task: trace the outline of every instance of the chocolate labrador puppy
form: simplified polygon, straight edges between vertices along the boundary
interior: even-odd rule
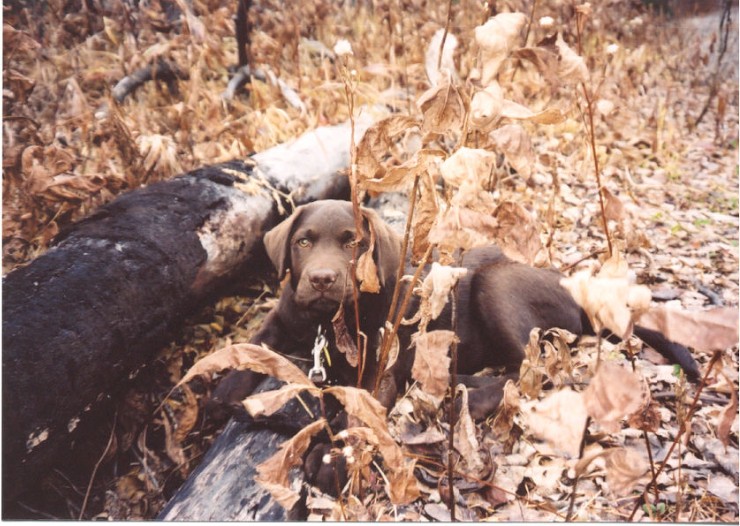
[[[543,329],[561,328],[577,335],[594,333],[585,313],[559,283],[562,275],[554,270],[534,268],[508,259],[496,246],[467,251],[462,263],[470,272],[458,283],[457,324],[460,381],[472,388],[469,394],[470,413],[475,418],[485,418],[499,405],[505,380],[517,378],[531,330],[536,327]],[[265,235],[265,248],[281,279],[289,273],[278,304],[268,315],[251,343],[264,344],[284,354],[310,358],[319,327],[326,333],[332,367],[326,366],[326,383],[357,385],[357,370],[338,352],[331,320],[341,307],[350,337],[355,342],[355,320],[352,277],[349,272],[356,236],[351,202],[326,200],[298,207],[293,215]],[[362,386],[372,388],[376,373],[375,351],[379,343],[379,331],[387,317],[400,259],[401,239],[373,210],[361,208],[363,228],[362,240],[356,248],[358,257],[369,249],[372,228],[374,240],[373,258],[377,265],[380,293],[360,293],[359,298],[360,329],[367,338],[367,356]],[[402,351],[395,365],[387,372],[379,398],[388,409],[394,404],[397,390],[402,390],[410,376],[414,352],[407,348],[412,328],[406,328],[400,336]],[[251,393],[263,376],[247,371],[231,372],[219,385],[212,398],[214,402],[240,409],[239,402]],[[699,376],[697,364],[686,348],[669,341],[659,333],[637,326],[635,334],[670,360],[681,365],[693,381]],[[505,375],[495,378],[472,377],[485,367],[506,367]],[[428,329],[450,328],[450,314],[448,308]]]

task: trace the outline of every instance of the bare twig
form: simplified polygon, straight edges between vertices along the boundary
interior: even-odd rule
[[[722,351],[716,351],[713,355],[707,367],[706,372],[699,385],[691,405],[682,425],[680,425],[677,433],[671,446],[666,454],[662,463],[654,474],[650,483],[646,486],[641,495],[636,501],[635,505],[627,521],[632,521],[642,502],[646,501],[647,492],[651,485],[657,484],[657,478],[665,468],[675,448],[683,435],[690,426],[693,415],[697,408],[701,393],[706,385],[709,376],[715,365],[722,355]]]
[[[117,417],[117,411],[114,416],[111,432],[106,447],[95,465],[92,472],[83,501],[79,515],[78,520],[83,520],[88,501],[96,475],[99,468],[102,462],[106,456],[113,442],[115,436],[115,432]]]
[[[161,58],[127,76],[120,80],[114,87],[111,94],[118,104],[123,102],[126,97],[148,81],[157,80],[164,81],[172,94],[177,94],[177,80],[186,80],[190,77],[187,72],[181,70],[176,66]]]
[[[458,356],[456,339],[454,338],[451,346],[450,381],[451,399],[448,417],[450,429],[448,447],[448,459],[447,472],[449,488],[449,500],[448,505],[450,512],[451,521],[456,521],[456,511],[453,481],[454,469],[453,455],[454,447],[455,426],[457,417],[456,406],[456,395]],[[451,325],[453,333],[457,333],[457,282],[453,287],[451,293]]]
[[[571,496],[569,505],[565,520],[565,522],[571,522],[575,503],[577,486],[581,475],[577,472],[575,478],[571,492]],[[587,436],[588,436],[588,428],[591,421],[590,415],[586,420],[579,449],[579,460],[583,458]]]
[[[452,0],[449,0],[448,4],[447,13],[447,17],[445,26],[441,42],[437,66],[437,70],[440,71],[444,48],[449,30],[451,24],[452,14]],[[454,519],[454,512],[453,514],[453,521]]]

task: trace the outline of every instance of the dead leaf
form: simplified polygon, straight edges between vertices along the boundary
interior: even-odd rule
[[[626,264],[616,251],[615,255],[606,262],[597,276],[591,276],[591,271],[581,271],[568,278],[561,279],[560,284],[570,292],[574,299],[585,311],[596,331],[607,328],[620,338],[625,339],[631,335],[633,329],[634,321],[649,308],[651,297],[650,290],[645,286],[631,284]]]
[[[310,424],[280,446],[279,450],[271,457],[256,467],[257,474],[254,480],[261,484],[273,497],[277,502],[287,510],[291,509],[300,498],[300,494],[290,487],[289,473],[292,468],[301,465],[303,455],[309,447],[312,438],[326,427],[326,421],[322,418]]]
[[[535,156],[530,137],[521,125],[515,124],[509,124],[501,127],[493,131],[490,135],[496,144],[499,152],[503,153],[510,166],[518,172],[525,180],[529,180],[532,174],[535,163]]]
[[[558,33],[555,43],[559,53],[560,58],[559,62],[558,75],[561,81],[571,84],[586,82],[589,80],[589,73],[585,63],[584,59],[571,49],[564,41],[561,34]]]
[[[437,163],[447,155],[442,150],[430,149],[423,149],[414,153],[412,157],[400,165],[387,169],[381,178],[361,179],[359,182],[359,186],[364,189],[374,192],[388,192],[403,191],[409,188],[415,177],[420,176],[425,173],[429,172],[433,165]]]
[[[645,405],[645,400],[649,400],[649,390],[646,385],[637,374],[621,366],[611,362],[602,362],[587,388],[583,393],[584,403],[589,415],[609,433],[616,433],[620,428],[620,421],[641,409]]]
[[[509,258],[533,266],[537,255],[543,247],[540,238],[538,225],[530,213],[517,203],[506,200],[495,209],[494,216],[497,222],[496,236],[496,243]]]
[[[588,416],[582,395],[568,388],[559,391],[548,396],[540,402],[530,405],[523,409],[530,432],[536,437],[544,440],[554,448],[564,452],[573,457],[578,456],[581,442]]]
[[[520,37],[520,33],[527,21],[527,16],[521,13],[499,13],[484,24],[475,28],[474,32],[476,42],[480,49],[478,65],[481,72],[480,82],[484,86],[488,86],[496,77],[503,62],[517,43]]]
[[[423,93],[417,101],[417,105],[423,113],[422,131],[426,133],[432,132],[442,134],[453,132],[461,132],[468,105],[463,93],[453,82],[449,73],[441,76],[439,84]]]
[[[613,194],[604,186],[602,188],[602,192],[605,202],[605,216],[607,220],[611,220],[619,222],[623,220],[625,216],[625,209],[621,200]]]
[[[399,469],[392,471],[388,474],[388,478],[389,484],[387,489],[391,502],[397,506],[408,505],[421,497],[421,494],[416,477],[414,476],[415,460],[403,466]]]
[[[412,262],[416,265],[426,252],[430,244],[429,237],[429,233],[439,212],[439,208],[435,186],[434,178],[432,173],[422,174],[419,186],[419,196],[417,200],[415,211],[412,220],[413,241],[412,248]]]
[[[174,435],[174,440],[178,443],[182,443],[193,428],[197,421],[199,412],[197,399],[191,389],[185,384],[180,387],[185,395],[185,400],[177,412],[177,422],[176,431]]]
[[[315,386],[302,371],[288,359],[264,347],[251,344],[233,344],[218,350],[195,363],[183,378],[178,382],[177,387],[200,375],[208,375],[226,369],[235,369],[240,370],[249,369],[259,373],[270,375],[287,383],[293,383],[313,387]]]
[[[441,265],[435,261],[432,265],[431,269],[424,279],[421,288],[420,323],[419,332],[424,332],[429,322],[438,318],[448,301],[449,296],[453,288],[461,278],[467,274],[468,269]]]
[[[165,432],[165,451],[170,459],[180,470],[183,477],[187,477],[187,458],[179,441],[175,438],[169,418],[165,417],[162,419]]]
[[[424,391],[435,396],[440,397],[444,395],[449,385],[449,367],[450,363],[449,348],[456,339],[455,334],[451,331],[437,330],[426,333],[418,333],[414,335],[413,340],[416,350],[412,372],[412,377],[422,385]]]
[[[358,184],[363,185],[370,180],[374,180],[376,185],[385,178],[387,170],[384,161],[393,144],[401,134],[418,125],[417,120],[406,116],[396,115],[381,120],[368,128],[357,146],[357,170]],[[386,185],[392,187],[400,181],[389,181]],[[400,171],[397,175],[403,175]]]
[[[515,102],[504,99],[502,103],[501,116],[511,119],[524,120],[539,124],[557,124],[563,122],[566,118],[562,111],[556,108],[549,108],[538,112],[534,112],[526,107]]]
[[[514,416],[519,413],[521,404],[521,396],[514,382],[508,379],[504,387],[502,400],[492,423],[492,429],[498,441],[505,444],[510,438],[510,434],[514,424]]]
[[[301,392],[306,390],[315,395],[320,395],[320,389],[302,384],[287,384],[276,390],[262,392],[254,394],[242,401],[242,404],[251,416],[255,417],[271,415],[282,407],[290,400],[298,396]]]
[[[721,412],[718,418],[717,432],[717,436],[725,447],[726,449],[729,445],[730,441],[730,434],[733,423],[738,416],[738,395],[737,390],[733,388],[731,391],[731,400]],[[732,386],[734,384],[725,376],[728,384]]]
[[[355,275],[357,279],[360,283],[359,288],[361,292],[364,292],[376,294],[380,292],[380,280],[379,282],[377,267],[374,260],[374,255],[376,235],[372,222],[369,222],[370,237],[369,248],[358,258]]]
[[[539,395],[542,389],[543,375],[543,366],[541,358],[540,345],[540,336],[541,330],[538,328],[533,328],[530,332],[528,343],[524,349],[525,356],[520,367],[520,378],[519,383],[522,393],[530,398],[536,399]]]
[[[425,70],[431,85],[435,86],[439,83],[440,77],[440,73],[445,71],[453,75],[453,77],[456,81],[457,75],[454,60],[454,52],[458,45],[458,40],[453,34],[441,28],[437,30],[427,46],[425,57]],[[442,49],[442,41],[444,37],[444,49]]]
[[[464,182],[472,183],[482,188],[486,186],[491,179],[491,175],[496,165],[496,154],[483,149],[462,147],[455,152],[441,164],[440,171],[445,183],[454,187],[460,187]]]
[[[610,490],[618,496],[625,496],[632,492],[635,487],[643,481],[643,477],[647,472],[649,468],[649,464],[637,451],[627,448],[615,448],[606,455],[606,480]]]
[[[470,103],[469,125],[472,130],[488,131],[492,130],[500,118],[502,113],[504,102],[503,92],[498,82],[492,81],[487,87],[474,93]]]
[[[459,249],[466,250],[480,246],[487,246],[495,243],[498,229],[498,223],[492,215],[454,205],[440,211],[429,233],[429,242],[438,246],[441,252],[451,254]]]
[[[704,351],[724,350],[738,343],[738,308],[725,307],[715,308],[703,311],[691,311],[669,306],[662,306],[651,309],[639,318],[640,325],[661,332],[670,340],[683,345]]]
[[[476,436],[476,427],[474,422],[470,415],[468,405],[468,394],[467,389],[464,385],[460,384],[455,387],[461,400],[461,407],[455,425],[455,434],[454,432],[455,446],[461,455],[462,467],[467,474],[479,477],[484,474],[486,467],[483,461],[479,450],[480,446],[479,442]]]
[[[344,317],[344,309],[340,307],[332,319],[332,324],[335,336],[335,342],[338,350],[344,354],[348,363],[353,367],[358,367],[358,350],[355,342],[351,337],[348,331]],[[371,247],[367,252],[372,253]]]

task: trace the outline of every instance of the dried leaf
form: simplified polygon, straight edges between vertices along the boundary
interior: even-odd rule
[[[344,317],[344,309],[338,309],[335,315],[332,319],[332,324],[335,336],[335,342],[338,350],[344,354],[348,363],[353,367],[358,367],[358,350],[356,345],[348,331]],[[372,253],[372,248],[367,251]]]
[[[440,171],[444,179],[445,183],[454,187],[460,187],[464,182],[472,183],[483,188],[491,178],[491,174],[496,165],[496,154],[483,149],[476,149],[463,147],[459,149],[441,164]]]
[[[562,39],[562,35],[558,34],[555,43],[559,53],[560,57],[558,75],[560,79],[566,83],[576,83],[587,82],[589,78],[589,73],[585,63],[584,59],[571,49]]]
[[[539,112],[534,112],[527,108],[515,102],[504,99],[502,103],[501,114],[502,117],[519,120],[526,120],[538,124],[557,124],[565,121],[565,115],[558,108],[549,108]]]
[[[440,72],[446,72],[453,75],[453,78],[457,79],[456,70],[453,57],[458,44],[457,38],[452,34],[448,32],[445,37],[445,29],[440,29],[435,32],[426,50],[425,57],[425,70],[431,85],[435,86],[439,83],[440,77]],[[442,39],[445,38],[444,44],[444,49],[442,49]]]
[[[177,424],[176,431],[174,435],[174,439],[177,443],[181,443],[186,438],[197,422],[199,412],[198,407],[198,401],[190,388],[186,385],[182,385],[181,388],[185,395],[185,400],[181,407],[177,410]]]
[[[442,134],[450,132],[461,132],[465,115],[467,108],[467,104],[462,91],[452,82],[451,75],[447,74],[441,76],[439,84],[423,93],[417,101],[417,105],[421,110],[423,114],[422,130],[426,133],[431,132]]]
[[[147,135],[141,134],[136,139],[136,144],[142,158],[142,168],[147,172],[154,172],[161,178],[167,178],[182,172],[182,168],[179,162],[177,148],[176,144],[172,138],[168,136],[157,134]]]
[[[468,250],[475,247],[495,244],[498,227],[498,223],[491,215],[454,205],[440,211],[429,233],[429,242],[438,246],[441,252],[453,253],[457,249]]]
[[[512,54],[513,57],[531,62],[542,76],[553,91],[560,85],[559,66],[559,56],[557,49],[554,45],[555,39],[554,35],[550,40],[546,39],[539,43],[537,47],[516,49]]]
[[[510,434],[514,424],[514,417],[520,412],[521,400],[521,396],[514,382],[508,379],[504,387],[502,400],[492,424],[492,429],[497,440],[502,443],[506,443],[510,438]]]
[[[364,189],[376,192],[389,192],[402,191],[408,188],[416,177],[426,173],[446,155],[444,151],[432,149],[423,149],[418,151],[409,159],[400,165],[386,170],[382,178],[361,179],[358,185]]]
[[[270,416],[281,408],[290,400],[299,395],[302,391],[307,390],[313,394],[320,395],[320,389],[315,387],[299,384],[287,384],[276,390],[262,392],[254,394],[242,401],[242,404],[252,417],[266,416]]]
[[[302,371],[288,359],[264,347],[251,344],[233,344],[218,350],[195,363],[177,385],[177,387],[189,381],[196,376],[207,375],[226,369],[249,369],[259,373],[270,375],[287,383],[294,383],[311,387],[315,386]]]
[[[388,152],[397,138],[409,129],[418,126],[418,122],[412,118],[400,115],[396,115],[381,120],[368,128],[357,146],[357,170],[358,184],[363,185],[370,180],[374,180],[376,185],[385,178],[387,170],[383,162]],[[399,181],[387,182],[390,187],[399,184]],[[403,175],[401,172],[395,175]],[[381,185],[381,189],[385,188]]]
[[[583,393],[584,402],[589,415],[609,433],[616,433],[620,428],[620,421],[641,409],[649,399],[649,390],[646,385],[637,374],[611,362],[602,362],[588,387]]]
[[[500,86],[497,82],[493,81],[482,90],[476,91],[473,96],[470,103],[470,108],[469,125],[472,130],[490,131],[496,124],[500,118],[502,113],[504,101],[503,92]]]
[[[431,269],[424,279],[421,289],[421,303],[420,310],[421,316],[420,331],[424,332],[429,322],[438,318],[448,301],[449,294],[458,281],[460,279],[467,274],[467,269],[440,265],[438,262],[433,262]]]
[[[529,339],[524,351],[525,357],[520,367],[520,379],[519,384],[523,394],[533,399],[538,397],[542,389],[543,373],[543,365],[541,362],[540,343],[540,329],[534,327],[530,332]]]
[[[543,247],[540,239],[538,225],[530,213],[517,203],[507,201],[500,204],[494,213],[494,217],[497,222],[496,243],[509,258],[530,265],[534,263],[537,255]]]
[[[611,220],[619,222],[623,220],[625,216],[625,209],[621,200],[609,191],[607,187],[602,187],[602,192],[605,202],[605,216],[607,220]]]
[[[421,384],[425,392],[440,397],[444,395],[449,385],[449,367],[450,363],[449,348],[457,338],[453,331],[438,330],[425,333],[417,333],[413,338],[413,342],[416,347],[416,351],[411,376]]]
[[[606,455],[606,480],[610,490],[618,496],[625,496],[632,492],[637,485],[642,482],[643,477],[649,469],[649,464],[638,452],[632,449],[624,448],[615,448]]]
[[[475,28],[475,39],[480,49],[479,64],[481,75],[480,81],[483,86],[488,86],[496,77],[503,62],[517,43],[520,33],[527,21],[526,15],[519,13],[501,13],[491,18],[483,25]]]
[[[530,431],[533,435],[548,442],[554,448],[562,451],[573,457],[578,455],[587,417],[586,409],[582,395],[569,389],[564,389],[548,396],[543,400],[524,411]]]
[[[417,200],[415,212],[412,221],[413,238],[412,253],[412,261],[417,264],[426,252],[429,246],[429,233],[439,212],[439,208],[433,175],[432,172],[421,176],[419,187],[419,196]]]
[[[466,473],[471,475],[478,476],[482,475],[486,468],[485,464],[480,455],[479,449],[480,445],[476,436],[476,427],[474,422],[470,415],[468,405],[468,395],[467,388],[461,384],[455,387],[461,400],[461,407],[456,421],[454,437],[455,441],[455,446],[462,458],[462,462]]]
[[[515,124],[503,126],[493,131],[490,135],[496,144],[498,151],[503,153],[512,168],[516,170],[523,178],[528,180],[531,177],[535,163],[535,156],[530,137],[521,125]]]
[[[388,494],[392,503],[398,506],[407,505],[421,497],[421,492],[419,488],[418,483],[414,475],[415,461],[406,464],[395,470],[391,471],[388,475],[389,486],[387,488]]]
[[[588,316],[595,330],[599,331],[603,328],[607,328],[622,339],[628,338],[632,332],[634,321],[645,311],[649,308],[651,296],[650,290],[642,285],[632,285],[628,276],[626,265],[616,252],[613,257],[606,262],[597,276],[591,276],[591,271],[582,271],[560,281],[560,284],[570,292],[576,302],[581,306]]]
[[[651,309],[639,318],[640,325],[661,332],[670,340],[683,345],[704,351],[724,350],[738,343],[738,309],[727,307],[716,308],[703,311],[692,311],[666,306]]]
[[[187,458],[179,441],[175,438],[169,418],[166,417],[162,419],[165,432],[165,451],[167,455],[174,464],[181,469],[183,477],[187,476]]]
[[[303,455],[309,447],[312,437],[324,429],[326,425],[325,419],[319,419],[298,432],[289,440],[283,443],[274,455],[256,467],[257,474],[254,479],[268,490],[276,501],[287,510],[291,509],[299,499],[300,495],[290,487],[289,473],[292,468],[301,465]]]
[[[725,447],[726,448],[729,446],[731,429],[734,422],[738,415],[738,394],[736,388],[731,388],[731,400],[721,412],[718,418],[717,432],[717,436]],[[729,385],[733,385],[734,384],[725,377]]]
[[[361,292],[366,292],[375,294],[380,292],[380,280],[379,282],[377,267],[374,260],[374,255],[376,235],[372,222],[369,222],[370,237],[369,248],[357,259],[356,276],[360,283],[359,288]]]

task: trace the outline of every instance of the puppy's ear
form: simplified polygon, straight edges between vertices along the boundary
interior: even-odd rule
[[[303,206],[296,208],[293,214],[265,234],[263,242],[268,256],[276,269],[278,273],[278,279],[282,280],[291,265],[290,256],[290,237],[294,229],[294,225],[301,215]]]
[[[400,262],[400,257],[402,238],[385,222],[380,217],[374,210],[362,207],[361,212],[375,233],[375,252],[374,256],[378,272],[378,278],[381,286],[385,286],[389,281],[395,278]]]

